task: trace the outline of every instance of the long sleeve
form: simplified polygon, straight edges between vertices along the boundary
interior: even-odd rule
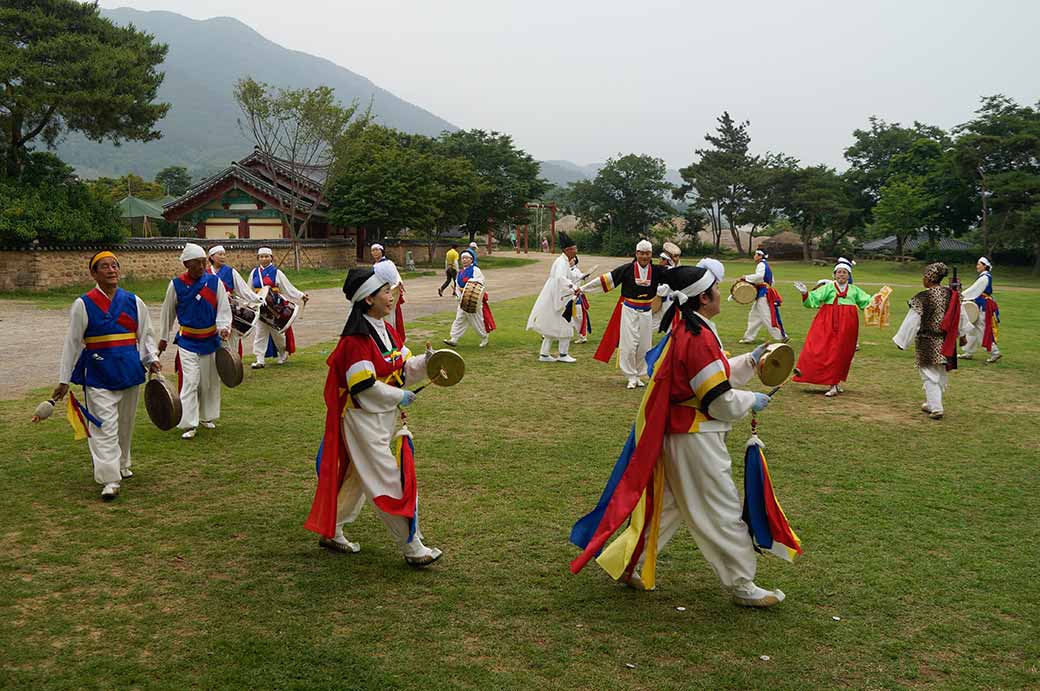
[[[906,350],[916,337],[919,330],[922,318],[921,314],[911,307],[899,328],[897,332],[892,339],[896,346],[902,350]]]
[[[140,297],[136,297],[137,310],[138,316],[138,327],[136,333],[140,358],[143,365],[147,367],[159,359],[152,327],[150,314],[146,305]]]
[[[765,282],[766,268],[765,262],[759,262],[756,267],[756,273],[745,275],[743,280],[756,284],[760,284]]]
[[[746,353],[728,359],[728,363],[730,367],[730,374],[729,378],[732,385],[737,386],[744,386],[753,378],[756,372],[754,361],[750,353]]]
[[[176,291],[171,280],[168,284],[168,286],[160,312],[160,322],[158,334],[159,340],[172,341],[172,334],[177,318],[176,310],[177,302]]]
[[[974,300],[976,298],[982,295],[988,283],[986,276],[982,275],[972,285],[962,291],[961,295],[962,301]]]
[[[215,322],[218,330],[230,328],[232,321],[232,316],[228,294],[222,281],[217,281],[217,306]]]
[[[288,279],[283,272],[279,269],[276,275],[276,280],[279,291],[283,296],[295,301],[303,298],[303,292],[299,291]]]
[[[582,292],[590,293],[601,292],[605,293],[610,291],[614,288],[620,286],[624,278],[624,272],[632,264],[624,264],[617,267],[608,273],[604,274],[593,279],[581,286]]]
[[[70,309],[70,320],[64,343],[60,364],[58,382],[62,384],[69,384],[72,372],[84,347],[84,334],[88,321],[86,310],[81,299],[77,298]]]
[[[754,392],[736,389],[731,389],[713,400],[708,407],[708,413],[712,418],[726,422],[734,422],[743,418],[750,412],[755,400]]]
[[[403,375],[406,385],[411,386],[419,385],[427,379],[427,356],[425,352],[421,355],[414,355],[408,359],[405,363]]]
[[[855,303],[860,310],[865,309],[871,302],[872,296],[864,290],[853,284],[850,287],[849,296]]]
[[[394,410],[400,402],[402,396],[401,389],[377,380],[374,384],[355,394],[354,397],[364,411],[374,413],[385,413]]]
[[[240,297],[252,303],[260,303],[261,301],[258,295],[250,286],[236,269],[232,269],[233,273],[234,293]]]
[[[474,266],[473,269],[473,275],[469,278],[469,282],[470,281],[483,284],[486,286],[485,276],[479,268]]]

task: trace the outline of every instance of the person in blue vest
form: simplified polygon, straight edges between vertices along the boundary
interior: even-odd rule
[[[968,332],[966,344],[960,358],[972,360],[980,345],[990,353],[986,363],[994,363],[1001,359],[1002,355],[997,344],[997,338],[999,330],[999,308],[993,299],[992,264],[988,258],[980,257],[977,263],[978,278],[973,284],[964,290],[961,296],[963,301],[974,301],[979,308],[979,315]]]
[[[268,286],[276,302],[287,299],[294,302],[301,301],[306,302],[309,298],[308,294],[297,290],[281,270],[273,262],[273,251],[267,247],[260,247],[257,252],[259,265],[253,269],[250,275],[249,284],[256,293]],[[277,362],[280,366],[285,363],[289,354],[296,352],[295,339],[292,327],[281,333],[261,320],[257,320],[254,329],[253,351],[255,356],[255,361],[250,367],[254,369],[261,369],[265,367],[265,358],[277,356]]]
[[[145,380],[145,369],[155,372],[161,371],[147,307],[139,297],[119,287],[120,267],[116,256],[108,250],[93,254],[87,266],[97,286],[73,302],[59,372],[59,383],[52,395],[54,402],[63,399],[72,384],[82,385],[84,414],[95,481],[102,486],[101,496],[106,502],[115,499],[119,493],[121,480],[131,477],[131,442],[140,386]]]
[[[774,341],[786,342],[788,338],[782,324],[779,308],[782,299],[773,287],[773,273],[767,261],[768,255],[763,249],[757,249],[754,255],[756,266],[755,273],[743,276],[744,280],[755,285],[758,289],[756,298],[748,314],[747,329],[739,342],[746,344],[755,342],[760,328],[764,327]]]
[[[217,276],[207,272],[207,259],[205,250],[199,245],[187,242],[180,258],[187,271],[172,279],[167,289],[161,312],[158,349],[160,354],[167,348],[167,340],[173,331],[176,322],[179,326],[174,341],[178,346],[177,358],[182,416],[178,428],[185,430],[181,438],[188,439],[195,437],[198,425],[212,429],[220,415],[220,381],[217,373],[214,354],[221,345],[221,339],[229,336],[231,321],[230,305],[224,285]]]
[[[235,296],[254,306],[259,305],[262,301],[243,278],[239,272],[227,263],[226,249],[221,245],[216,245],[209,249],[208,254],[210,266],[208,268],[209,273],[216,275],[224,285],[229,296]],[[240,356],[242,355],[241,334],[232,329],[229,339],[230,350],[237,350]]]

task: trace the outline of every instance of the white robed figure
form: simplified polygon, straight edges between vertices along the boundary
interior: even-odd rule
[[[486,287],[486,281],[483,273],[474,263],[475,252],[471,249],[467,249],[461,253],[460,258],[462,268],[454,279],[458,288],[455,295],[457,303],[456,316],[451,326],[449,337],[443,342],[452,347],[456,346],[468,328],[472,327],[481,339],[479,347],[483,348],[487,346],[489,341],[488,325],[484,324],[486,308],[483,304],[478,305],[475,313],[469,313],[462,309],[461,300],[464,294],[464,287],[470,283],[478,283]]]
[[[563,253],[555,260],[550,270],[549,276],[530,313],[526,329],[538,332],[543,338],[540,350],[539,361],[572,363],[577,361],[569,353],[569,346],[573,335],[572,314],[566,314],[568,305],[574,298],[575,285],[572,280],[570,262],[577,252],[576,245],[566,233],[560,232],[559,238]],[[558,358],[551,355],[552,340],[558,341]]]

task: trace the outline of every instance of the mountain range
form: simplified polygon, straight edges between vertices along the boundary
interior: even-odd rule
[[[170,47],[162,69],[166,75],[159,91],[159,100],[172,104],[169,113],[158,124],[163,138],[150,142],[127,142],[119,145],[92,142],[73,132],[58,145],[58,154],[85,178],[118,177],[131,172],[148,180],[165,167],[175,165],[186,167],[195,179],[218,171],[252,151],[253,143],[238,127],[239,110],[233,98],[233,85],[245,75],[284,89],[329,85],[344,104],[356,100],[365,107],[370,101],[378,123],[404,131],[431,136],[459,129],[454,124],[381,88],[368,79],[330,61],[274,43],[237,19],[226,17],[196,20],[169,11],[142,11],[126,8],[100,10],[103,16],[120,25],[134,25]],[[557,186],[594,177],[602,164],[579,165],[565,160],[540,161],[542,176]],[[669,181],[678,182],[677,172],[669,170]]]

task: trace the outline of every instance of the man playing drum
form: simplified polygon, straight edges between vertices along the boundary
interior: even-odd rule
[[[221,345],[221,339],[228,337],[232,320],[229,300],[223,282],[215,275],[207,272],[206,251],[196,244],[187,243],[180,257],[187,271],[170,281],[161,310],[158,350],[160,354],[166,350],[168,340],[176,324],[180,325],[174,340],[178,347],[179,392],[183,413],[178,427],[183,430],[182,439],[194,439],[199,424],[208,429],[216,428],[215,422],[220,416],[221,384],[217,371],[214,354]]]
[[[652,382],[639,408],[636,421],[596,509],[577,522],[571,532],[571,542],[584,550],[570,565],[575,574],[593,559],[614,579],[621,579],[636,590],[653,590],[656,586],[656,559],[682,524],[687,527],[705,558],[737,606],[769,607],[784,601],[784,592],[765,590],[754,583],[757,566],[756,551],[743,518],[740,496],[734,483],[726,437],[734,422],[769,405],[769,395],[735,388],[749,382],[766,347],[761,345],[753,352],[728,359],[712,318],[721,311],[721,299],[715,273],[700,266],[671,269],[662,279],[672,288],[673,306],[665,317],[672,325],[669,335],[652,351]],[[627,522],[629,526],[607,547],[606,541]]]
[[[417,394],[402,387],[419,383],[426,378],[427,354],[413,356],[391,325],[383,320],[391,313],[392,298],[389,284],[368,268],[352,268],[342,289],[352,307],[337,346],[326,362],[329,368],[324,393],[326,408],[325,430],[318,456],[318,485],[305,527],[321,536],[319,544],[330,551],[344,553],[359,552],[359,545],[346,539],[342,526],[357,519],[367,497],[400,548],[409,566],[426,567],[441,558],[441,550],[425,546],[418,524],[416,474],[410,438],[395,435],[399,407],[414,403]]]
[[[97,286],[73,302],[59,370],[58,384],[52,394],[52,401],[59,401],[69,392],[70,384],[83,385],[83,405],[79,405],[70,394],[70,406],[79,410],[86,430],[95,481],[102,486],[101,496],[106,502],[115,499],[119,492],[121,480],[134,476],[131,467],[131,445],[140,384],[145,381],[145,367],[154,373],[161,370],[151,328],[148,308],[139,297],[119,287],[120,269],[116,256],[111,251],[102,251],[93,255],[87,267]]]
[[[652,344],[651,327],[652,323],[651,304],[655,296],[664,271],[651,265],[652,245],[648,240],[641,240],[636,246],[635,259],[581,286],[582,293],[598,289],[606,293],[620,285],[621,294],[594,357],[603,362],[609,362],[616,349],[620,348],[619,365],[628,380],[627,389],[646,386],[641,378],[647,374],[645,356]]]
[[[573,363],[577,360],[569,355],[569,347],[573,334],[572,320],[573,316],[573,302],[576,286],[571,279],[571,267],[570,262],[577,253],[576,243],[564,232],[560,232],[558,238],[563,252],[553,262],[549,275],[529,315],[526,330],[536,330],[543,337],[539,357],[539,362],[553,362]],[[551,347],[553,339],[558,341],[558,357],[551,356]]]
[[[266,286],[269,290],[269,300],[276,304],[285,299],[297,302],[302,300],[305,304],[310,295],[296,289],[281,270],[273,264],[273,254],[270,248],[262,247],[258,249],[259,266],[253,269],[250,276],[250,284],[255,292],[259,292]],[[295,352],[295,338],[291,327],[283,333],[268,323],[258,319],[256,323],[253,346],[255,362],[250,366],[254,369],[265,368],[265,357],[277,355],[277,364],[284,364],[289,354]]]
[[[972,359],[976,351],[981,346],[990,353],[986,363],[994,363],[1001,359],[1002,355],[997,344],[999,318],[999,309],[992,297],[993,288],[991,272],[992,264],[986,257],[980,257],[976,266],[979,275],[976,281],[963,291],[962,299],[973,301],[978,307],[979,314],[967,336],[967,342],[961,355],[965,359]]]
[[[459,291],[458,297],[460,302],[457,307],[456,316],[451,328],[449,338],[443,341],[453,347],[457,345],[459,340],[465,333],[468,327],[472,327],[481,338],[479,347],[486,347],[489,340],[489,332],[494,330],[495,326],[488,302],[485,279],[481,270],[473,264],[473,253],[468,249],[461,253],[461,263],[462,267],[455,280]],[[466,288],[469,284],[479,284],[485,288],[477,305],[472,306],[473,312],[468,311],[463,303],[468,298]]]
[[[373,243],[370,248],[370,252],[373,262],[373,271],[389,284],[396,297],[394,302],[391,322],[400,337],[406,340],[406,332],[402,306],[405,303],[403,281],[397,268],[393,261],[386,255],[384,246],[379,243]]]
[[[248,305],[259,306],[263,301],[249,286],[236,269],[227,264],[226,249],[221,245],[216,245],[208,251],[210,265],[207,271],[221,279],[230,298],[233,314],[236,306],[236,301],[241,301]],[[232,350],[237,350],[241,357],[242,349],[241,338],[246,334],[233,328],[229,337],[229,345]],[[252,313],[250,317],[250,323],[255,315],[255,310],[247,307],[246,311]]]
[[[773,287],[773,273],[767,261],[768,255],[763,249],[757,249],[754,256],[757,263],[755,273],[743,276],[743,280],[757,286],[757,295],[748,315],[746,332],[738,342],[746,344],[753,343],[756,339],[760,328],[764,327],[774,341],[786,342],[788,339],[780,317],[780,306],[782,299],[779,294]]]

